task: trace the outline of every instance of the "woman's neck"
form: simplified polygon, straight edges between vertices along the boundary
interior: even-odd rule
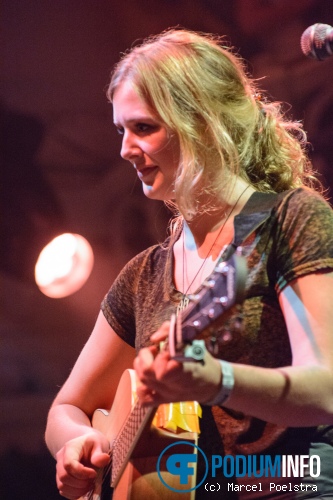
[[[234,235],[234,218],[242,209],[254,191],[253,187],[243,182],[233,192],[228,202],[220,203],[219,208],[211,213],[204,213],[197,217],[188,221],[184,219],[183,231],[173,247],[174,261],[174,284],[183,294],[192,293],[196,290],[206,277],[210,275],[223,248],[232,242]]]
[[[254,191],[253,187],[239,178],[235,184],[234,188],[227,199],[223,199],[215,200],[214,205],[216,209],[199,214],[190,220],[186,220],[184,216],[184,235],[186,244],[190,249],[195,245],[198,250],[201,248],[213,243],[214,239],[218,238],[219,232],[228,233],[233,229],[233,219],[242,209]],[[227,237],[223,237],[224,241]]]

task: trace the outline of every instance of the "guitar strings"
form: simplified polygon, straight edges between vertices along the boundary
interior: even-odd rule
[[[146,415],[149,410],[148,408],[144,408],[140,403],[137,397],[136,400],[129,413],[113,444],[113,450],[118,443],[116,441],[123,437],[125,440],[127,435],[123,436],[124,432],[129,431],[135,435],[143,421],[142,412]],[[98,480],[102,475],[101,485],[101,489],[110,476],[110,484],[112,481],[112,475],[113,455],[111,449],[109,453],[110,457],[110,460],[108,464],[105,468],[100,469],[97,476]],[[125,457],[128,452],[125,446]],[[93,499],[93,497],[89,497],[87,500]],[[122,461],[124,458],[122,456]],[[124,453],[124,450],[121,451]],[[114,464],[116,466],[118,465]]]
[[[101,488],[102,490],[103,486],[108,478],[109,476],[110,478],[110,482],[109,486],[111,487],[111,477],[112,459],[112,455],[110,450],[109,454],[110,456],[110,460],[108,464],[103,470],[103,476],[101,484]]]
[[[112,462],[112,458],[111,451],[109,453],[110,457],[110,461],[109,461],[108,465],[103,468],[98,469],[97,474],[95,481],[95,484],[99,482],[101,479],[100,483],[101,493],[103,489],[103,485],[105,485],[108,474],[111,473]],[[93,500],[96,489],[94,485],[93,489],[89,491],[89,493],[82,497],[85,500]]]

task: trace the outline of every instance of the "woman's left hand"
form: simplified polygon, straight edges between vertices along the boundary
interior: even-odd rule
[[[158,406],[159,404],[180,401],[195,400],[203,404],[213,399],[218,392],[221,386],[221,368],[219,362],[215,359],[206,351],[204,357],[203,362],[180,362],[171,358],[168,350],[164,349],[160,350],[155,346],[141,349],[134,361],[134,367],[140,383],[137,391],[141,404],[146,405]],[[166,322],[161,327],[151,338],[154,343],[158,343],[162,341],[167,337],[170,323]]]

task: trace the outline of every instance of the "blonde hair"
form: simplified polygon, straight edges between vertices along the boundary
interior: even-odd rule
[[[114,70],[107,94],[111,101],[116,88],[126,80],[130,80],[137,92],[171,132],[178,135],[180,146],[180,162],[175,182],[175,193],[178,207],[184,213],[191,214],[198,213],[196,202],[199,193],[203,191],[214,196],[222,192],[228,184],[228,178],[237,175],[249,182],[258,190],[264,192],[274,191],[279,192],[305,184],[309,185],[313,179],[309,162],[305,151],[306,137],[300,123],[286,120],[280,103],[269,103],[267,99],[259,99],[256,84],[246,73],[244,61],[228,47],[221,45],[221,38],[185,30],[171,29],[147,40],[124,55]]]

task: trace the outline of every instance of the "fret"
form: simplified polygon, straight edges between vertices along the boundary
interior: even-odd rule
[[[137,401],[125,423],[115,440],[112,447],[112,479],[111,483],[114,488],[116,485],[142,433],[148,421],[156,410],[156,408],[144,407]]]

